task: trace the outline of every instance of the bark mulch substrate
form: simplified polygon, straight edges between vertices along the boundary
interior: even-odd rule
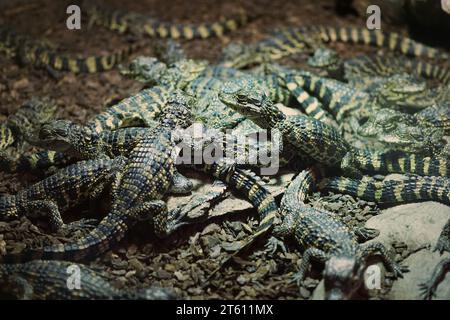
[[[315,266],[301,289],[291,280],[302,255],[294,243],[288,243],[289,253],[277,253],[273,255],[265,251],[262,243],[253,250],[249,256],[240,258],[212,279],[210,286],[203,288],[202,282],[230,252],[258,226],[255,213],[248,203],[227,192],[228,200],[214,208],[223,215],[179,231],[167,239],[161,240],[154,236],[151,225],[143,224],[134,229],[118,247],[92,262],[90,266],[100,270],[118,287],[126,287],[158,285],[172,288],[180,298],[199,299],[309,299],[320,278],[321,266]],[[139,91],[140,85],[119,75],[118,70],[92,75],[78,75],[64,74],[58,79],[51,78],[45,71],[19,66],[4,56],[0,54],[0,120],[2,121],[28,98],[48,96],[56,100],[60,107],[58,117],[82,122],[101,111],[107,103],[129,96]],[[245,2],[245,8],[256,17],[248,26],[221,39],[182,41],[182,45],[190,57],[214,60],[221,48],[231,41],[256,42],[278,27],[289,25],[296,26],[303,24],[355,25],[359,26],[365,23],[364,18],[353,15],[337,16],[330,1],[276,1],[254,0]],[[89,30],[85,27],[78,31],[68,31],[65,27],[67,1],[42,0],[33,2],[19,1],[20,5],[1,12],[0,16],[6,24],[11,24],[20,31],[39,37],[44,36],[59,45],[65,53],[103,54],[124,45],[126,41],[123,37],[105,29],[97,27]],[[127,2],[128,10],[152,13],[164,20],[183,22],[215,21],[229,12],[230,8],[244,5],[234,1],[220,2],[204,0],[189,1],[179,0],[156,1]],[[64,242],[83,233],[68,235],[51,233],[44,221],[30,221],[24,217],[18,221],[0,222],[0,252],[15,252],[29,246],[33,247]],[[379,211],[376,205],[347,196],[313,194],[309,204],[339,213],[351,225],[360,225]],[[14,193],[40,178],[32,175],[15,175],[0,173],[0,193]],[[97,203],[93,210],[86,206],[68,214],[65,219],[69,221],[85,216],[89,212],[101,211]],[[333,45],[342,53],[348,56],[373,50],[358,46],[352,47],[350,54],[344,45]],[[300,67],[306,57],[300,55],[281,62]],[[139,55],[152,54],[152,40],[149,39],[147,47],[139,51]],[[112,6],[125,7],[124,1],[110,1]],[[207,177],[199,176],[203,184],[211,182]],[[397,258],[401,259],[402,246],[398,245]],[[181,203],[186,200],[179,199],[174,203]],[[89,217],[101,216],[89,213]]]

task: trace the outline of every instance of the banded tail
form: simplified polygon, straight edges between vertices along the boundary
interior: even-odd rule
[[[368,56],[365,55],[348,61],[347,66],[354,74],[362,73],[375,76],[380,75],[384,75],[388,76],[393,75],[393,72],[407,71],[422,77],[430,79],[435,79],[446,85],[450,84],[450,69],[444,67],[439,65],[415,59],[403,59],[399,58],[374,55]]]
[[[121,216],[114,212],[110,212],[106,218],[102,220],[98,226],[87,235],[81,238],[68,243],[48,246],[42,248],[32,249],[26,249],[20,253],[8,254],[0,256],[0,261],[8,263],[19,263],[34,260],[55,260],[82,261],[87,259],[94,258],[111,249],[123,238],[128,230],[131,226],[129,221],[124,221]]]
[[[238,190],[243,193],[246,197],[257,210],[260,218],[260,224],[256,232],[236,251],[230,256],[215,270],[207,277],[209,279],[236,256],[247,250],[255,241],[271,230],[278,215],[278,207],[272,195],[261,183],[260,179],[254,174],[249,171],[239,169],[232,165],[231,165],[220,162],[209,165],[204,165],[196,169],[212,174],[214,177],[224,181],[229,185],[233,186]]]
[[[294,96],[297,101],[303,108],[306,114],[320,121],[324,121],[329,118],[331,118],[327,111],[324,110],[322,105],[315,96],[310,95],[303,87],[305,84],[305,79],[302,77],[296,77],[292,75],[288,75],[286,78],[286,86],[290,92],[292,96]]]
[[[41,151],[31,155],[21,155],[18,159],[14,159],[8,155],[0,153],[0,162],[1,166],[5,172],[14,173],[18,172],[37,171],[42,171],[54,166],[59,167],[73,163],[74,159],[70,156],[61,152],[49,151]]]
[[[380,30],[369,30],[365,28],[349,27],[337,27],[315,26],[309,26],[298,29],[298,32],[310,32],[319,34],[322,41],[327,42],[342,42],[358,44],[363,44],[387,48],[393,51],[396,51],[409,56],[424,57],[435,59],[448,59],[450,55],[445,52],[418,42],[412,39],[393,32],[387,32]]]
[[[450,177],[450,161],[445,157],[435,156],[437,157],[428,157],[417,154],[413,154],[401,152],[375,152],[364,150],[357,150],[353,156],[353,165],[358,169],[369,172],[385,174],[390,173],[409,173],[424,176],[431,176]]]
[[[320,188],[334,192],[348,194],[365,200],[389,205],[420,201],[436,201],[450,206],[450,180],[440,177],[411,177],[407,180],[397,181],[392,180],[379,182],[372,179],[368,180],[364,179],[360,180],[342,177],[333,177],[335,178],[326,179],[321,182]]]
[[[333,80],[329,80],[307,73],[287,75],[287,85],[290,85],[298,102],[303,105],[307,114],[312,115],[319,120],[324,120],[328,113],[322,108],[323,104],[339,123],[347,114],[357,111],[361,106],[363,101],[366,102],[368,98],[363,95],[359,95],[346,85]],[[314,98],[307,93],[314,94]],[[315,96],[321,101],[319,102]]]
[[[96,56],[92,56],[77,58],[71,57],[57,53],[53,50],[39,44],[26,44],[21,47],[20,52],[20,59],[23,64],[30,64],[39,67],[49,67],[51,70],[71,72],[76,74],[81,73],[94,73],[107,71],[112,69],[127,58],[131,54],[143,46],[143,42],[137,42],[126,46],[126,47],[111,54]]]
[[[127,12],[113,9],[102,5],[94,1],[85,1],[84,6],[87,10],[91,20],[89,24],[97,24],[122,34],[128,32],[139,34],[144,33],[151,37],[179,39],[204,39],[214,37],[222,37],[225,33],[232,32],[236,30],[247,23],[248,17],[244,10],[240,10],[238,14],[220,20],[212,23],[203,23],[198,25],[188,24],[178,24],[160,21],[152,17],[132,12]]]

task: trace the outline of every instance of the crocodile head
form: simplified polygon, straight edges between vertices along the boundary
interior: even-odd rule
[[[243,68],[253,64],[257,62],[261,62],[254,47],[255,46],[246,45],[242,43],[231,43],[223,49],[219,57],[219,61],[224,67]]]
[[[362,263],[355,257],[343,255],[333,256],[326,262],[324,272],[325,298],[328,300],[344,300],[351,299],[353,295],[361,285],[363,280],[363,273],[364,267]]]
[[[140,56],[133,60],[127,68],[121,68],[121,74],[125,75],[140,82],[148,84],[153,85],[157,84],[167,70],[167,66],[156,58],[144,56]]]
[[[21,135],[27,137],[33,134],[34,131],[38,129],[44,123],[50,121],[54,117],[56,112],[57,106],[54,102],[49,99],[45,98],[39,99],[34,98],[24,103],[14,115],[9,116],[7,121],[7,125]]]
[[[205,70],[208,65],[206,61],[198,60],[187,59],[183,59],[169,65],[167,72],[163,76],[161,80],[161,84],[174,87],[179,89],[183,89],[191,82],[199,76]]]
[[[270,128],[277,123],[285,119],[284,115],[273,103],[269,98],[264,89],[255,82],[250,79],[240,79],[225,83],[219,92],[219,98],[224,104],[248,118],[263,128]]]
[[[38,139],[35,144],[47,149],[67,153],[77,157],[83,157],[92,158],[86,154],[91,153],[86,150],[95,150],[97,146],[98,136],[89,128],[72,122],[67,120],[58,120],[47,123],[42,126],[39,132]]]
[[[314,53],[314,55],[308,59],[308,65],[312,67],[317,69],[324,70],[327,74],[329,76],[333,78],[342,78],[343,74],[343,62],[341,58],[337,52],[333,50],[325,48],[318,48]]]
[[[401,107],[406,107],[411,108],[412,111],[416,111],[432,105],[434,101],[430,95],[431,91],[427,90],[426,82],[420,81],[415,78],[405,74],[397,74],[390,77],[376,90],[374,94],[378,102],[381,106],[388,107],[392,106]]]
[[[366,122],[358,128],[358,134],[363,137],[386,145],[387,148],[401,150],[409,152],[414,152],[431,153],[435,150],[441,149],[443,145],[444,130],[440,128],[434,128],[422,126],[415,122],[413,116],[394,110],[386,109],[382,112],[376,113],[372,116],[368,118]]]

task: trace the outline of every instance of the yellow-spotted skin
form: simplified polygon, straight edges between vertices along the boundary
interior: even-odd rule
[[[339,193],[349,194],[367,201],[373,201],[382,204],[391,205],[422,201],[436,201],[450,206],[450,180],[440,177],[421,177],[417,176],[402,180],[393,180],[377,181],[370,178],[358,179],[354,179],[342,177],[336,177],[323,180],[320,185],[321,189]]]
[[[360,44],[364,44],[374,46],[387,48],[392,51],[396,51],[409,56],[423,57],[441,59],[449,59],[449,53],[425,45],[414,40],[396,33],[379,30],[368,30],[367,28],[347,27],[312,26],[298,28],[297,32],[304,33],[312,33],[319,37],[324,42],[340,42]]]
[[[169,95],[169,91],[162,87],[155,87],[143,90],[134,95],[124,99],[118,103],[110,107],[87,122],[84,127],[93,134],[100,134],[105,131],[113,131],[122,128],[135,126],[140,127],[151,127],[155,124],[154,120],[159,115],[167,101]],[[74,158],[62,152],[48,151],[42,151],[31,155],[22,155],[17,159],[2,159],[0,156],[0,162],[6,162],[5,170],[9,172],[42,171],[52,166],[60,167],[74,161]],[[129,137],[126,131],[118,131],[117,134]],[[113,139],[113,136],[107,135],[108,139]],[[113,153],[118,151],[113,148]],[[132,132],[131,128],[128,132]]]
[[[75,74],[84,73],[96,73],[110,70],[123,61],[131,54],[137,50],[142,46],[142,43],[135,43],[127,46],[123,49],[108,55],[96,56],[92,56],[76,58],[60,54],[53,50],[48,49],[37,43],[29,43],[21,46],[19,53],[20,62],[25,65],[32,65],[41,68],[49,68],[50,70],[71,72]]]
[[[133,12],[127,12],[113,9],[106,6],[102,5],[95,1],[85,1],[84,7],[87,11],[90,18],[90,24],[97,24],[119,33],[125,33],[130,32],[138,35],[145,34],[153,38],[161,38],[184,39],[190,40],[193,39],[204,39],[214,37],[221,37],[225,34],[236,30],[247,23],[248,18],[246,12],[241,10],[234,16],[222,19],[216,22],[208,23],[204,23],[196,25],[192,24],[179,24],[161,21],[146,15]]]
[[[3,27],[0,30],[0,46],[9,49],[11,56],[16,58],[22,65],[31,65],[38,68],[45,68],[50,71],[64,71],[71,72],[76,74],[81,73],[94,73],[106,71],[113,69],[116,65],[123,61],[131,54],[141,47],[144,43],[140,42],[131,44],[122,49],[107,55],[82,57],[77,58],[68,56],[60,53],[43,41],[35,40],[25,35],[17,34],[14,30]]]
[[[167,102],[167,98],[169,95],[169,91],[163,87],[158,86],[151,88],[142,90],[136,94],[122,100],[118,103],[110,107],[87,122],[86,126],[93,130],[94,132],[99,133],[105,130],[113,130],[124,127],[139,126],[145,126],[147,123],[152,122],[162,109]]]
[[[389,256],[385,247],[380,243],[373,242],[367,245],[360,245],[358,241],[370,239],[377,235],[376,230],[364,228],[351,230],[336,214],[320,209],[309,207],[304,203],[306,195],[310,193],[322,173],[313,168],[303,171],[290,183],[281,201],[281,209],[282,223],[274,229],[275,238],[272,238],[270,244],[278,246],[280,242],[277,238],[293,237],[304,250],[300,267],[294,278],[300,286],[306,275],[312,260],[325,264],[324,275],[326,299],[350,299],[363,281],[363,269],[367,258],[376,254],[381,256],[386,267],[393,272],[395,277],[401,277],[403,268],[394,262]]]
[[[57,108],[56,104],[48,99],[44,98],[45,99],[32,99],[26,102],[17,110],[15,114],[10,115],[5,122],[0,124],[0,150],[3,150],[13,145],[19,146],[33,131],[40,127],[40,125],[48,121],[53,118],[56,112]]]
[[[365,172],[386,174],[389,173],[409,173],[424,176],[437,176],[449,178],[450,176],[450,163],[447,156],[437,156],[431,157],[418,154],[414,154],[397,151],[387,152],[381,152],[361,150],[355,150],[352,155],[352,165],[358,169]]]
[[[172,131],[178,127],[188,127],[191,123],[191,115],[189,111],[187,97],[176,91],[170,99],[157,127],[140,139],[130,153],[120,172],[115,175],[111,190],[112,200],[110,212],[102,219],[97,227],[84,237],[65,244],[47,246],[41,249],[29,249],[17,254],[8,254],[1,257],[2,261],[11,262],[39,259],[79,261],[95,257],[110,249],[124,237],[128,231],[139,221],[152,220],[156,230],[162,234],[168,230],[168,216],[166,204],[161,200],[174,182],[175,167],[172,150],[175,146],[172,140]]]
[[[66,227],[61,216],[61,212],[80,204],[89,199],[93,199],[100,194],[104,186],[111,182],[113,175],[120,170],[125,163],[125,158],[118,157],[113,160],[94,160],[79,162],[60,170],[56,173],[14,195],[7,195],[0,197],[0,220],[6,220],[17,219],[23,216],[33,217],[38,215],[39,213],[47,216],[51,225],[54,230],[59,230]]]
[[[345,84],[332,79],[323,78],[309,73],[296,73],[284,75],[286,86],[304,109],[305,113],[319,120],[326,121],[332,117],[339,123],[350,114],[359,117],[363,115],[365,110],[370,110],[370,106],[376,101],[371,96],[361,91],[357,91]]]
[[[450,82],[450,70],[442,65],[432,63],[412,58],[409,59],[396,57],[388,57],[377,55],[365,55],[345,61],[346,76],[350,78],[354,78],[358,79],[362,76],[366,77],[379,76],[390,76],[396,73],[408,72],[425,78],[437,80],[443,84],[448,85]]]
[[[264,186],[260,178],[250,171],[239,169],[234,163],[230,164],[226,160],[216,162],[210,165],[206,164],[193,166],[198,170],[206,172],[234,187],[243,194],[258,212],[260,224],[256,231],[250,238],[246,240],[244,244],[222,263],[217,269],[212,272],[208,278],[210,278],[215,274],[231,260],[233,256],[236,256],[248,250],[255,241],[269,232],[272,228],[278,217],[278,207],[273,196]]]

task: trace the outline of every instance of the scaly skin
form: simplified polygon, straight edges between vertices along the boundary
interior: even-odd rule
[[[367,28],[345,27],[311,26],[306,26],[291,31],[294,32],[307,33],[314,34],[315,37],[319,37],[322,41],[327,43],[332,42],[339,42],[370,45],[372,46],[388,48],[392,51],[396,51],[408,56],[425,57],[433,59],[440,59],[444,60],[449,58],[449,53],[430,47],[396,33],[379,30],[368,30]]]
[[[299,270],[294,278],[299,284],[304,278],[313,259],[325,264],[324,276],[325,288],[325,298],[333,300],[350,299],[355,291],[359,288],[363,281],[363,272],[365,265],[365,260],[371,255],[380,255],[388,270],[393,272],[395,277],[402,277],[402,272],[407,271],[407,268],[399,266],[387,255],[386,248],[380,243],[373,243],[366,245],[361,245],[357,242],[361,237],[365,240],[375,237],[378,233],[373,229],[362,228],[352,231],[333,213],[306,206],[304,202],[307,194],[311,191],[316,179],[314,170],[304,170],[292,181],[285,193],[281,202],[281,215],[283,219],[282,224],[275,228],[273,235],[284,238],[292,235],[300,246],[305,249]],[[272,238],[270,244],[275,245],[280,244],[279,240]]]
[[[438,117],[433,117],[435,121],[436,125],[426,120],[425,115],[430,119],[430,115],[436,116],[438,112],[435,107],[431,107],[413,115],[406,114],[395,110],[386,109],[369,117],[365,123],[358,127],[357,134],[369,140],[375,141],[383,144],[386,149],[396,150],[403,150],[406,152],[419,153],[428,155],[439,154],[442,150],[444,146],[444,141],[443,139],[445,131],[439,127],[439,121]],[[445,118],[442,122],[444,126]]]
[[[90,132],[99,134],[103,131],[111,131],[121,128],[135,126],[144,127],[153,126],[155,117],[157,117],[167,102],[167,98],[170,93],[166,88],[157,86],[149,89],[145,89],[132,96],[129,97],[110,107],[90,120],[85,124],[86,130]],[[28,170],[38,171],[53,166],[61,166],[71,162],[72,157],[59,152],[49,151],[44,151],[28,156],[21,156],[17,159],[13,159],[9,158],[4,155],[0,155],[0,163],[6,164],[3,168],[10,172],[20,172]],[[39,140],[34,143],[40,144]],[[88,136],[83,136],[87,139]]]
[[[368,177],[361,179],[354,179],[342,177],[336,177],[323,180],[320,185],[320,189],[327,190],[339,193],[349,194],[367,201],[373,201],[380,204],[389,205],[421,201],[436,201],[450,206],[450,184],[448,179],[440,177],[432,177],[426,176],[424,177],[410,177],[404,180],[398,180],[376,181]]]
[[[287,141],[298,154],[306,153],[310,157],[319,162],[327,165],[334,166],[338,165],[350,149],[350,145],[346,143],[337,131],[333,128],[315,119],[305,116],[287,117],[277,108],[274,105],[257,84],[253,86],[244,86],[238,81],[226,83],[219,94],[219,98],[226,104],[248,118],[264,129],[278,129],[283,137],[283,143]]]
[[[424,84],[404,75],[397,75],[386,79],[379,83],[376,89],[369,92],[355,90],[352,86],[332,79],[322,78],[307,72],[295,72],[283,75],[286,87],[290,90],[292,94],[303,107],[306,113],[320,120],[331,113],[332,115],[339,123],[350,116],[359,119],[366,117],[383,108],[407,108],[421,109],[433,105],[434,99],[428,99],[433,93],[426,89]],[[316,99],[309,97],[311,95],[320,100],[320,104]],[[327,110],[321,109],[325,105]]]
[[[392,56],[370,55],[364,55],[353,58],[347,60],[343,60],[336,51],[326,48],[320,48],[315,51],[314,55],[308,61],[309,65],[325,72],[327,76],[339,80],[350,82],[355,85],[362,81],[371,80],[375,77],[389,77],[396,74],[407,73],[431,79],[435,79],[446,85],[450,83],[450,70],[442,66],[411,58],[409,59]]]
[[[225,33],[234,31],[247,23],[247,15],[242,9],[238,15],[231,17],[212,23],[203,23],[198,25],[182,24],[178,24],[160,21],[152,17],[133,12],[125,12],[109,8],[100,4],[96,1],[89,0],[84,2],[83,6],[88,13],[90,18],[90,24],[97,24],[122,34],[129,32],[135,35],[140,35],[144,34],[152,37],[179,39],[204,39],[214,37],[222,37]]]
[[[446,135],[450,135],[450,105],[448,102],[439,105],[430,107],[423,110],[413,115],[421,125],[428,127],[437,128],[442,128],[445,132]]]
[[[101,157],[110,158],[122,155],[127,156],[139,140],[156,127],[158,123],[156,121],[151,127],[134,127],[117,129],[112,131],[108,130],[97,133],[90,128],[83,125],[76,124],[67,120],[58,120],[43,125],[39,132],[39,140],[34,142],[38,145],[43,148],[64,153],[72,156],[76,159],[95,159]]]
[[[110,249],[123,238],[126,234],[138,221],[153,220],[155,229],[158,233],[171,232],[166,229],[168,221],[166,204],[160,199],[174,186],[176,170],[175,171],[173,150],[175,146],[172,140],[172,132],[177,126],[186,127],[190,124],[190,117],[186,97],[179,92],[174,92],[161,116],[159,126],[152,130],[139,141],[130,153],[126,164],[114,179],[112,187],[112,202],[110,211],[94,230],[82,238],[65,244],[45,247],[41,249],[30,249],[18,254],[8,254],[2,257],[3,261],[22,261],[32,259],[45,259],[52,260],[59,259],[73,261],[78,261],[95,257]]]
[[[273,101],[287,104],[290,96],[289,92],[280,86],[278,76],[270,69],[263,68],[262,72],[247,74],[233,68],[225,67],[221,65],[210,66],[204,61],[185,59],[180,60],[169,66],[155,58],[151,57],[142,56],[134,59],[128,68],[122,70],[122,74],[149,85],[158,85],[170,88],[175,88],[183,90],[189,94],[200,98],[202,96],[211,92],[218,92],[226,80],[238,78],[242,81],[257,81],[262,87],[263,85]]]
[[[267,129],[278,129],[283,137],[283,143],[289,143],[289,149],[294,151],[298,157],[305,154],[319,163],[330,167],[341,168],[347,174],[358,175],[360,170],[373,173],[410,173],[430,175],[437,175],[445,177],[449,176],[449,161],[444,157],[429,158],[420,155],[401,153],[381,153],[353,148],[345,141],[336,129],[313,118],[305,116],[286,117],[270,100],[261,88],[256,84],[244,86],[239,80],[225,84],[218,96],[222,102],[241,113],[261,127]]]
[[[14,144],[19,144],[31,136],[30,135],[44,123],[52,119],[56,112],[56,106],[52,101],[45,99],[38,100],[36,99],[32,99],[20,107],[15,114],[9,116],[5,123],[0,124],[0,151]]]
[[[92,56],[77,58],[70,57],[59,53],[42,41],[37,41],[25,35],[20,35],[11,29],[4,27],[0,27],[0,51],[6,51],[9,56],[17,58],[21,64],[27,65],[31,65],[38,68],[46,68],[49,72],[60,71],[66,71],[74,73],[95,73],[110,70],[143,45],[143,43],[135,43],[127,46],[123,49],[108,55],[96,56]]]
[[[225,158],[222,158],[210,165],[206,164],[198,165],[193,165],[194,169],[208,173],[214,177],[223,181],[228,185],[232,186],[242,193],[258,212],[260,224],[256,232],[248,239],[243,244],[243,245],[224,261],[208,276],[208,280],[219,271],[236,256],[246,251],[254,243],[260,238],[269,232],[278,218],[278,207],[273,196],[264,186],[260,178],[250,171],[240,169],[236,167],[236,163]]]
[[[249,46],[234,44],[226,49],[221,60],[222,64],[229,67],[241,68],[256,64],[270,62],[294,54],[307,51],[321,46],[323,42],[341,42],[359,44],[364,44],[379,47],[384,47],[393,51],[397,51],[405,55],[431,58],[448,59],[449,54],[431,47],[426,46],[409,38],[400,35],[379,30],[375,30],[371,31],[365,28],[345,27],[306,26],[305,27],[285,29],[276,33],[271,37],[253,45]]]
[[[219,62],[223,66],[236,68],[239,69],[255,65],[271,62],[293,54],[309,51],[313,45],[319,39],[314,39],[307,34],[293,32],[289,29],[275,32],[272,37],[271,37],[250,45],[245,45],[241,43],[233,43],[226,47],[222,52]]]
[[[40,260],[19,264],[4,264],[0,265],[0,279],[2,296],[5,297],[26,300],[64,300],[81,299],[85,300],[98,299],[104,300],[108,299],[149,299],[153,300],[166,299],[175,299],[174,294],[167,289],[155,287],[130,289],[120,290],[111,285],[101,273],[95,271],[84,265],[63,261],[44,261]],[[69,282],[71,275],[79,271],[80,278],[80,288],[75,288],[76,282]],[[69,289],[68,284],[74,285],[74,289]]]
[[[101,193],[106,185],[111,182],[113,177],[123,166],[127,161],[122,157],[118,157],[112,160],[98,160],[82,161],[69,166],[23,190],[14,195],[2,195],[0,198],[0,219],[4,220],[17,219],[22,216],[35,217],[40,213],[48,217],[50,224],[55,231],[63,229],[72,229],[83,224],[77,222],[68,225],[64,224],[61,213],[88,200],[97,198]]]

